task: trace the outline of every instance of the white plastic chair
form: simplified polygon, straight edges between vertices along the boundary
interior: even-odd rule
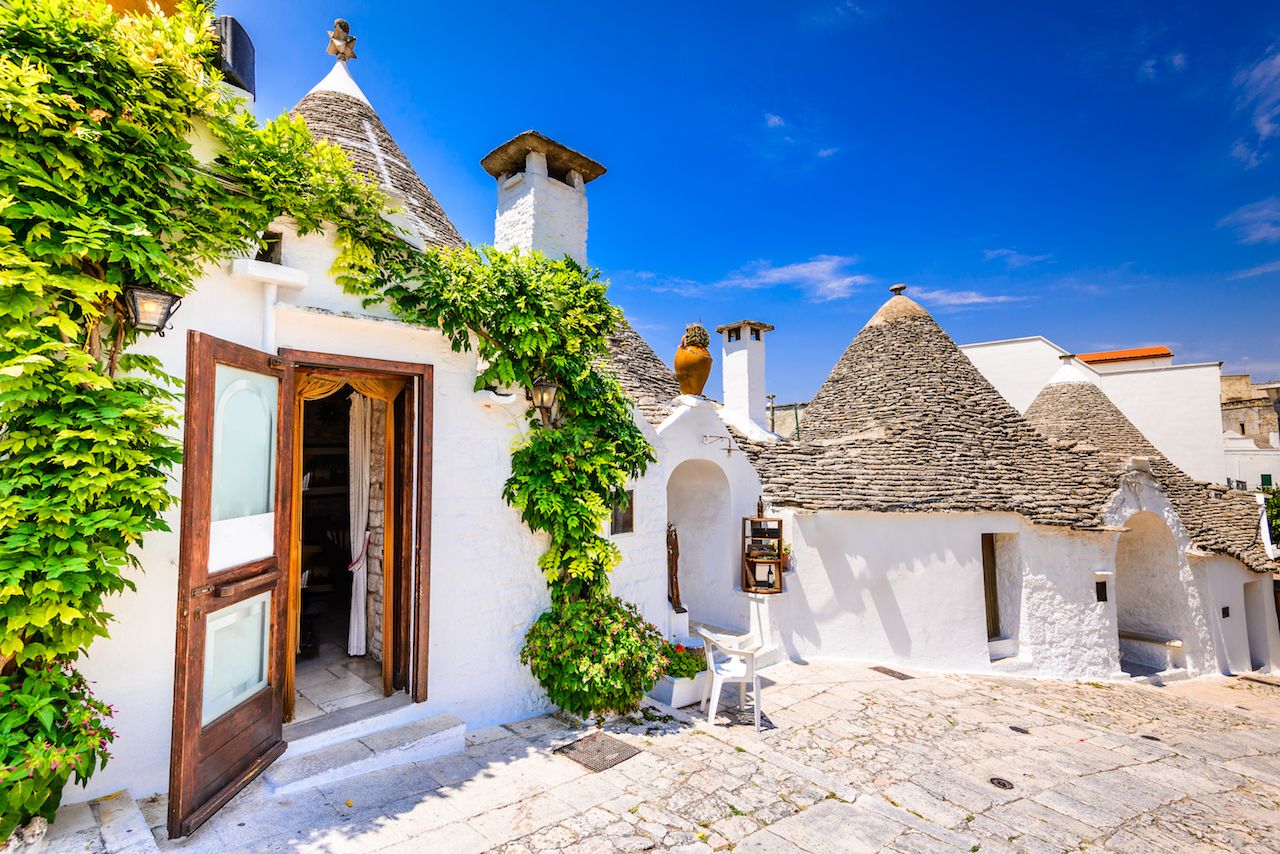
[[[713,724],[718,706],[721,690],[726,683],[739,685],[739,710],[744,709],[746,687],[748,683],[752,684],[755,729],[760,732],[761,724],[760,680],[755,671],[755,656],[760,648],[759,644],[745,649],[735,645],[739,642],[732,636],[724,636],[699,628],[698,633],[705,641],[704,649],[711,678],[699,709],[708,709],[708,724]],[[722,653],[722,657],[716,657],[717,650]]]

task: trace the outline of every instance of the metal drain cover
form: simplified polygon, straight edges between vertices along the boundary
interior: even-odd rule
[[[909,680],[915,677],[887,667],[881,666],[872,666],[872,670],[899,680]]]
[[[992,785],[1000,789],[1007,790],[1011,790],[1014,788],[1014,784],[1005,778],[997,777],[993,777],[988,780]]]
[[[576,762],[593,771],[602,771],[615,766],[639,753],[639,749],[602,733],[594,733],[558,748],[554,751]]]

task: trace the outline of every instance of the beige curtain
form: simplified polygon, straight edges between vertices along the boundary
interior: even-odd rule
[[[352,656],[366,655],[368,565],[370,476],[372,411],[370,398],[356,392],[350,399],[349,458],[349,517],[351,560],[348,568],[352,575],[352,592],[349,623],[348,654]]]

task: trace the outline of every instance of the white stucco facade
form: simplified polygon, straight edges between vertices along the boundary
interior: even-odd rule
[[[1132,362],[1091,365],[1076,363],[1125,415],[1169,460],[1197,480],[1221,483],[1226,471],[1221,435],[1219,363],[1175,365],[1166,357]],[[961,348],[987,380],[1020,412],[1025,413],[1041,389],[1050,381],[1068,351],[1045,338],[1039,336],[965,345]]]
[[[538,151],[528,151],[524,171],[498,177],[498,200],[494,244],[499,249],[521,248],[538,250],[553,258],[560,258],[567,254],[581,264],[586,264],[587,203],[583,178],[571,170],[563,180],[549,175],[546,155]]]
[[[1259,448],[1252,438],[1228,431],[1221,434],[1224,448],[1226,477],[1231,481],[1244,483],[1246,489],[1256,489],[1262,486],[1280,486],[1280,447]]]
[[[523,404],[502,406],[490,395],[472,391],[477,370],[473,353],[454,353],[440,333],[403,324],[360,306],[360,299],[342,293],[327,272],[336,254],[327,234],[298,237],[286,221],[274,226],[283,232],[283,266],[305,273],[306,286],[282,293],[267,317],[260,282],[229,274],[230,262],[210,270],[173,318],[174,327],[163,337],[149,336],[137,350],[161,358],[170,374],[185,375],[186,333],[191,328],[255,349],[262,349],[264,336],[273,334],[279,347],[426,364],[433,366],[434,420],[432,426],[431,564],[428,708],[453,713],[474,728],[522,718],[548,709],[544,694],[518,656],[526,630],[548,603],[547,587],[535,562],[545,547],[545,538],[532,534],[500,494],[510,471],[510,449],[524,427]],[[125,788],[138,796],[165,789],[168,782],[177,596],[179,515],[176,508],[165,517],[173,532],[149,534],[141,551],[142,571],[130,574],[138,589],[112,600],[107,607],[116,617],[109,637],[95,642],[81,667],[102,699],[116,707],[114,757],[86,789],[69,787],[67,801],[88,799]],[[662,628],[666,623],[665,504],[661,462],[637,488],[636,533],[618,537],[625,558],[613,577],[616,590]],[[175,471],[171,489],[180,493],[181,470]]]
[[[766,380],[765,339],[769,330],[757,325],[742,323],[720,328],[721,338],[721,360],[724,406],[728,411],[762,426],[766,424]]]

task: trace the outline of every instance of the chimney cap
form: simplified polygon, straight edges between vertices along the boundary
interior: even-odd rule
[[[497,147],[479,161],[486,172],[495,178],[499,178],[504,174],[524,171],[526,156],[531,151],[538,151],[546,156],[548,168],[552,172],[576,170],[585,183],[604,175],[607,170],[598,162],[534,130],[528,130]]]
[[[758,321],[752,320],[742,320],[726,324],[716,327],[715,333],[722,334],[731,329],[744,326],[751,328],[758,329],[763,332],[769,332],[775,329],[773,325]]]

